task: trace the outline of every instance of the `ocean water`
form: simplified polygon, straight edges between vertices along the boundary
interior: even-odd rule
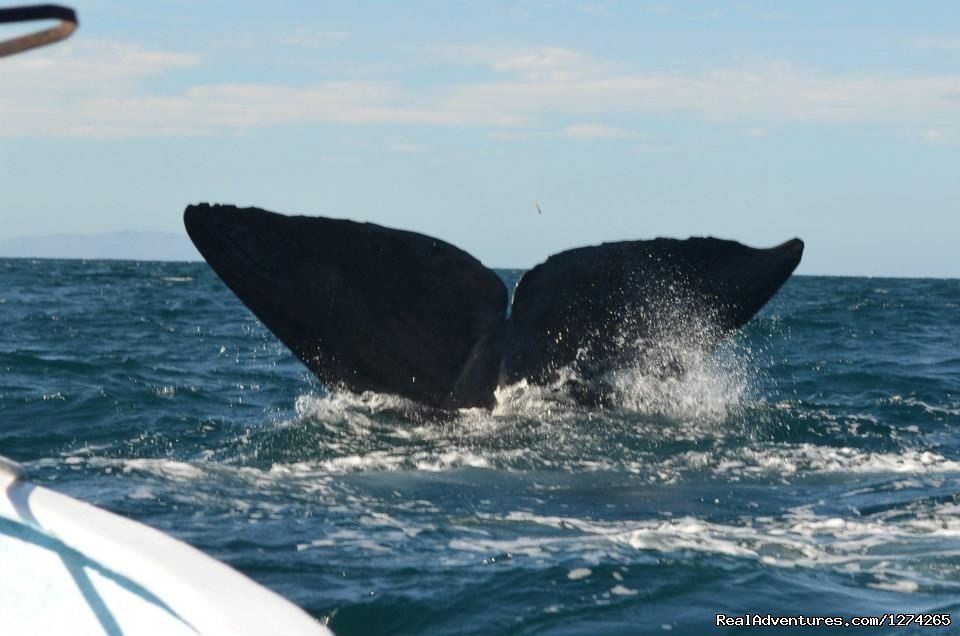
[[[687,377],[661,380],[628,371],[618,376],[615,405],[600,409],[577,407],[559,387],[507,386],[493,412],[471,410],[441,422],[425,418],[416,406],[392,396],[327,392],[202,264],[0,259],[0,453],[23,463],[34,481],[161,529],[228,563],[306,609],[338,634],[523,634],[762,633],[762,628],[717,628],[716,613],[844,616],[960,611],[960,280],[794,277],[742,333],[713,355],[692,354]],[[931,627],[887,627],[878,629],[820,628],[828,633],[944,633]],[[520,272],[503,271],[510,283]]]

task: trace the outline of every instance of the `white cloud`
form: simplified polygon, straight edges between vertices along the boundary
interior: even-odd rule
[[[503,130],[493,130],[487,135],[491,139],[501,141],[528,141],[536,139],[542,139],[552,136],[541,132],[524,131],[509,129]]]
[[[130,81],[169,71],[197,66],[200,62],[199,56],[186,53],[153,51],[147,50],[139,44],[104,40],[88,40],[75,43],[71,42],[40,53],[18,56],[5,60],[1,70],[5,93],[23,87],[53,92],[80,91],[90,91],[106,88],[110,89]]]
[[[781,11],[758,11],[748,10],[747,15],[755,19],[765,21],[780,22],[790,19],[788,14]]]
[[[99,138],[193,136],[242,131],[256,127],[289,124],[330,123],[353,124],[401,124],[451,126],[511,126],[517,123],[510,115],[497,111],[486,114],[437,108],[417,95],[382,81],[328,81],[305,86],[229,83],[197,85],[173,92],[161,92],[149,87],[153,76],[199,65],[198,55],[146,50],[138,45],[113,42],[88,42],[81,46],[65,46],[44,55],[13,58],[2,66],[4,89],[0,94],[0,137],[95,137]]]
[[[562,131],[562,135],[569,138],[589,140],[598,139],[629,139],[638,137],[635,133],[619,128],[603,124],[591,123],[584,123],[567,126]]]
[[[643,153],[647,154],[673,152],[680,150],[690,150],[689,146],[685,147],[677,144],[649,143],[641,143],[633,148],[639,153]]]
[[[291,33],[284,35],[279,38],[280,43],[290,46],[305,48],[324,48],[339,45],[349,38],[349,32],[344,30],[315,30],[300,28]]]
[[[590,2],[578,5],[576,10],[586,14],[598,17],[606,17],[612,15],[613,11],[612,3],[608,2]]]
[[[939,128],[927,128],[919,131],[916,135],[916,139],[925,144],[936,146],[956,146],[960,137],[955,130],[951,130]]]
[[[602,70],[601,64],[578,51],[557,47],[544,47],[544,48],[511,54],[492,52],[494,57],[489,62],[494,71],[518,74],[527,81],[548,81],[561,82],[573,80]]]
[[[489,47],[464,47],[458,64],[484,66],[495,74],[492,78],[405,88],[401,77],[368,81],[321,81],[307,85],[240,83],[200,84],[174,90],[168,81],[161,90],[151,85],[155,76],[164,73],[176,80],[178,72],[198,66],[202,60],[193,54],[149,50],[134,44],[101,41],[62,46],[45,53],[6,60],[2,68],[4,89],[0,94],[0,136],[82,136],[105,137],[230,134],[258,127],[291,124],[382,124],[492,128],[492,135],[521,137],[543,129],[546,119],[562,117],[575,122],[560,133],[571,138],[629,138],[633,134],[602,122],[606,116],[665,114],[736,126],[740,131],[757,131],[790,122],[848,125],[894,124],[901,129],[939,130],[947,138],[960,128],[960,74],[831,73],[781,62],[692,72],[631,71],[573,49],[550,47],[524,50]]]
[[[431,150],[428,145],[393,137],[388,137],[383,140],[384,148],[392,152],[409,154],[412,153],[422,153]]]
[[[721,122],[779,122],[874,123],[933,120],[960,123],[960,75],[950,74],[919,76],[869,75],[835,75],[780,63],[759,65],[752,68],[719,68],[700,73],[676,73],[648,72],[608,74],[581,74],[573,78],[519,78],[512,81],[475,83],[455,87],[440,105],[444,108],[482,112],[509,111],[512,115],[530,118],[540,113],[561,114],[572,116],[653,112],[686,114],[706,121]]]

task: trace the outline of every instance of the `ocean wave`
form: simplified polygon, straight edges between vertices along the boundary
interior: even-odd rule
[[[904,397],[896,394],[890,397],[890,404],[900,404],[919,407],[927,414],[935,415],[960,416],[960,403],[955,402],[948,405],[934,405],[914,397]]]

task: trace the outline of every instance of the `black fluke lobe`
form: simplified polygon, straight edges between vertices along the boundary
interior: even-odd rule
[[[183,216],[188,235],[215,272],[252,312],[326,384],[350,389],[397,394],[430,406],[446,409],[494,406],[497,384],[525,379],[543,383],[565,366],[587,362],[594,372],[615,364],[623,357],[654,349],[657,342],[708,325],[705,346],[745,324],[771,298],[800,262],[804,245],[798,238],[766,250],[716,238],[662,239],[616,242],[564,251],[524,274],[514,295],[511,317],[507,320],[507,291],[499,277],[466,252],[436,238],[372,224],[319,217],[287,216],[255,208],[202,204],[188,206]]]

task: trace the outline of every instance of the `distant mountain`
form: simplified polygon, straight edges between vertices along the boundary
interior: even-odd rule
[[[152,260],[173,261],[199,261],[203,260],[186,235],[170,233],[135,231],[121,231],[93,235],[71,234],[61,234],[0,239],[0,257],[18,257],[84,259]]]

